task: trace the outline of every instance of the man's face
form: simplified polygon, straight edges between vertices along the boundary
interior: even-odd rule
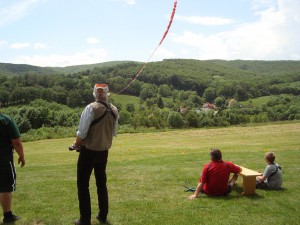
[[[100,92],[98,89],[98,99],[103,101],[106,100],[107,100],[107,93],[104,93],[102,89],[101,90]]]
[[[101,88],[100,90],[98,90],[99,95],[97,95],[101,98],[105,97],[105,94]]]

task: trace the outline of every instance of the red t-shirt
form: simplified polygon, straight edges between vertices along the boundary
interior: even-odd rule
[[[204,184],[203,189],[204,192],[208,195],[216,196],[223,195],[227,192],[228,181],[230,176],[230,173],[236,173],[240,172],[240,167],[237,166],[230,162],[218,161],[213,161],[211,162],[206,164],[203,169],[202,174],[199,181],[200,182]]]

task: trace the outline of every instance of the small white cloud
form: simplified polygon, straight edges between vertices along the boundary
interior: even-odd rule
[[[15,21],[21,18],[26,15],[31,8],[43,0],[20,0],[7,6],[1,6],[0,13],[0,26],[6,25],[7,24],[13,21]]]
[[[42,43],[36,43],[32,46],[36,49],[47,49],[48,47],[46,44]]]
[[[95,37],[88,37],[86,40],[87,43],[91,44],[95,44],[100,43],[100,40]]]
[[[175,15],[175,19],[179,21],[195,24],[198,24],[206,26],[214,26],[231,24],[235,22],[233,19],[220,17],[210,17],[192,16],[185,16],[177,15],[176,17]]]
[[[10,45],[10,48],[17,49],[27,48],[30,47],[30,43],[26,42],[22,43],[14,43]]]
[[[14,63],[21,64],[27,64],[41,66],[46,66],[59,67],[75,65],[90,64],[98,63],[103,62],[105,61],[108,54],[108,52],[104,49],[89,49],[83,52],[78,52],[73,54],[65,55],[58,55],[54,54],[50,55],[46,55],[24,56],[19,56],[11,61]]]
[[[123,0],[123,2],[125,2],[127,4],[132,5],[136,4],[136,0]]]

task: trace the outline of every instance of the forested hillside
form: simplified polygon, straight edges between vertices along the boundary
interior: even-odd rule
[[[130,61],[113,61],[111,62],[107,62],[95,64],[79,65],[63,67],[40,67],[23,64],[22,64],[0,63],[0,75],[4,75],[9,76],[29,74],[33,73],[50,74],[59,74],[57,73],[64,74],[75,73],[87,70],[91,70],[96,67],[113,66],[129,62]]]
[[[149,63],[139,78],[123,94],[134,96],[127,101],[115,95],[112,100],[119,108],[121,116],[120,123],[134,130],[141,127],[170,128],[214,126],[225,126],[242,123],[300,119],[300,61],[245,61],[239,60],[233,61],[213,60],[203,61],[187,59],[171,59]],[[65,127],[76,126],[81,108],[93,100],[92,91],[93,84],[97,82],[104,82],[108,84],[112,92],[118,92],[130,82],[142,65],[138,62],[109,62],[101,64],[87,65],[59,68],[46,68],[27,65],[0,64],[0,99],[2,106],[1,111],[14,115],[23,132],[44,127]],[[268,98],[263,104],[253,104],[257,98]],[[43,102],[36,102],[37,99],[43,99]],[[51,107],[57,108],[54,114]],[[40,122],[35,121],[35,118],[41,118]],[[68,117],[64,113],[68,111]]]

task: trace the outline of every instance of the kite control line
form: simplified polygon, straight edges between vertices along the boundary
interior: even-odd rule
[[[115,94],[117,95],[121,93],[127,89],[141,74],[143,70],[144,70],[146,66],[150,61],[151,59],[158,49],[163,42],[167,35],[169,31],[173,21],[173,19],[175,15],[177,4],[177,0],[175,0],[171,16],[169,22],[169,23],[165,32],[162,38],[159,43],[150,56],[146,62],[141,68],[136,75],[129,83],[127,86],[120,91]]]
[[[186,188],[185,192],[195,192],[196,188],[192,187],[183,186]]]
[[[185,192],[195,192],[196,188],[194,187],[190,187],[192,186],[190,182],[186,181],[185,182],[183,185],[186,189],[185,188]]]

